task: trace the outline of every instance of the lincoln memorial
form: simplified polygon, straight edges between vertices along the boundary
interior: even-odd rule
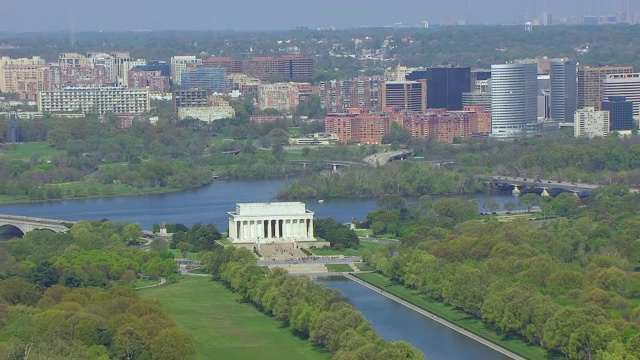
[[[235,211],[229,213],[229,240],[235,243],[253,243],[262,244],[274,242],[294,242],[315,241],[313,231],[313,221],[314,213],[306,208],[305,204],[300,202],[277,202],[275,203],[237,203]]]

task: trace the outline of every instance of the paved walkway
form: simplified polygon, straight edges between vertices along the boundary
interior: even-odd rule
[[[454,324],[442,319],[431,313],[408,302],[403,300],[398,297],[388,293],[381,289],[355,277],[350,274],[344,273],[344,277],[353,281],[374,291],[378,292],[382,295],[406,307],[419,313],[424,316],[429,318],[478,342],[513,359],[520,360],[524,360],[526,359],[501,347],[462,328]]]
[[[136,290],[139,290],[144,289],[151,288],[159,286],[166,284],[166,278],[160,278],[160,282],[156,284],[142,287],[138,287],[134,289]]]

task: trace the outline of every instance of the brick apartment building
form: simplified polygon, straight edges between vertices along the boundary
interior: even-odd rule
[[[482,134],[490,133],[491,127],[491,114],[483,107],[464,111],[448,111],[444,109],[429,109],[426,113],[412,112],[399,112],[386,109],[382,112],[370,112],[365,109],[350,109],[345,113],[338,113],[328,114],[325,120],[325,132],[337,135],[338,141],[344,143],[381,144],[384,136],[392,127],[393,123],[397,123],[411,132],[412,138],[423,139],[429,138],[439,142],[453,143],[457,139],[465,139],[477,133]]]
[[[134,68],[135,69],[130,70],[128,76],[128,88],[149,88],[149,91],[153,93],[165,93],[169,91],[170,87],[170,77],[163,74],[161,70],[155,70],[147,71]]]

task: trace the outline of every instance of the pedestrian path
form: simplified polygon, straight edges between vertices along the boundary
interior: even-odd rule
[[[344,277],[372,290],[378,292],[382,295],[408,308],[417,312],[426,317],[430,318],[435,321],[474,340],[503,354],[515,360],[524,360],[526,359],[501,347],[460,327],[454,324],[440,318],[433,314],[402,299],[362,280],[361,280],[350,274],[344,273]]]

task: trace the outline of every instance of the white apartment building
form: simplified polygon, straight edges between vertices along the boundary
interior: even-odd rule
[[[39,111],[56,113],[63,112],[74,112],[95,113],[99,115],[103,115],[107,113],[136,115],[142,113],[150,111],[150,95],[148,89],[129,89],[122,87],[71,87],[58,90],[41,92],[38,101],[38,107]]]
[[[231,118],[235,116],[235,111],[228,101],[218,97],[211,97],[208,102],[208,106],[200,107],[178,107],[178,115],[181,120],[188,118],[198,119],[202,121],[210,123],[218,119]]]
[[[192,64],[201,64],[202,60],[195,57],[197,56],[175,56],[171,58],[171,78],[173,83],[177,85],[181,85],[182,72],[186,69],[187,65]]]
[[[604,81],[603,96],[602,102],[609,97],[616,96],[624,96],[626,100],[633,103],[633,111],[634,117],[640,117],[640,73],[630,73],[626,74],[611,74],[606,76]]]
[[[575,111],[574,120],[574,137],[581,137],[590,138],[599,137],[606,137],[610,132],[610,115],[609,111],[596,111],[594,107],[587,107]]]

